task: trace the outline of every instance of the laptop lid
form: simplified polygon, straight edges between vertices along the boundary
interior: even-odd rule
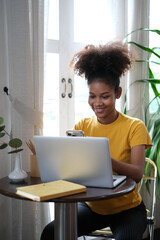
[[[81,184],[86,186],[99,187],[103,187],[112,188],[114,187],[125,179],[125,177],[118,176],[118,183],[115,179],[113,182],[111,159],[110,157],[109,142],[107,138],[93,137],[61,137],[39,136],[34,136],[34,141],[36,152],[37,159],[39,167],[40,175],[42,182],[46,182],[58,180],[62,179],[70,181]]]

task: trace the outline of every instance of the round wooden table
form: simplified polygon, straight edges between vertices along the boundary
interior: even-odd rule
[[[62,240],[77,240],[77,203],[87,201],[95,201],[113,198],[127,194],[131,192],[136,188],[136,184],[134,180],[127,178],[123,183],[112,189],[105,188],[101,188],[87,187],[87,192],[83,193],[72,195],[65,197],[57,198],[49,200],[48,202],[55,202],[55,239]],[[25,182],[19,183],[11,183],[8,177],[3,177],[5,178],[0,179],[0,194],[13,198],[24,200],[33,201],[29,199],[16,194],[16,188],[22,186],[37,184],[41,183],[40,178],[34,178],[29,175]]]

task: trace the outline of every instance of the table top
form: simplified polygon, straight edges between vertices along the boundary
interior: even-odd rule
[[[68,202],[77,202],[101,200],[118,197],[131,192],[136,188],[136,184],[134,180],[127,178],[126,180],[116,187],[112,189],[107,188],[87,187],[87,191],[84,193],[77,194],[59,198],[53,199],[46,202],[63,202],[67,203]],[[20,196],[16,194],[16,189],[17,187],[30,185],[37,184],[41,183],[41,179],[37,177],[30,177],[30,175],[28,175],[28,177],[25,182],[17,183],[13,183],[10,181],[8,177],[3,177],[5,178],[0,179],[0,194],[13,198],[32,201],[30,199]]]

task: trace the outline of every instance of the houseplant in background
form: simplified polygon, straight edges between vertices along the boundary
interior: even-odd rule
[[[22,144],[23,144],[21,139],[17,138],[13,138],[13,136],[12,129],[10,133],[5,129],[6,127],[4,124],[4,120],[1,116],[0,118],[0,149],[2,150],[8,147],[12,148],[11,149],[8,153],[9,154],[15,154],[15,163],[14,170],[8,175],[9,179],[13,182],[19,182],[24,181],[27,177],[27,173],[23,170],[22,170],[20,158],[20,152],[23,151]],[[6,140],[7,139],[9,140]]]
[[[159,197],[160,195],[160,84],[160,72],[157,74],[154,73],[154,70],[155,66],[159,66],[160,64],[160,46],[155,46],[151,48],[147,46],[144,46],[136,42],[132,41],[128,41],[128,36],[138,31],[147,31],[152,34],[156,34],[160,41],[160,30],[154,29],[142,28],[134,30],[125,37],[124,42],[129,42],[127,43],[135,46],[143,51],[147,53],[148,57],[145,59],[136,60],[138,61],[136,62],[147,63],[148,69],[148,77],[144,79],[139,79],[135,80],[133,84],[138,82],[140,83],[144,83],[149,84],[153,96],[152,98],[146,106],[145,111],[145,124],[150,134],[153,143],[153,147],[147,150],[146,151],[146,156],[154,161],[157,167],[158,172],[157,181],[157,187]],[[152,114],[148,111],[152,103],[155,103],[156,108]],[[149,173],[150,171],[150,167],[147,163],[145,166],[145,173]],[[146,186],[149,192],[150,181],[146,181]],[[127,99],[126,94],[125,99],[125,103],[124,114],[126,111],[126,105]]]

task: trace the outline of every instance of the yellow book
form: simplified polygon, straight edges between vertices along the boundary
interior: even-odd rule
[[[59,180],[55,181],[44,183],[33,185],[21,187],[16,188],[17,190],[17,194],[33,200],[36,201],[43,201],[56,198],[62,197],[79,193],[84,192],[86,192],[86,187],[82,185],[78,184],[63,180]]]

